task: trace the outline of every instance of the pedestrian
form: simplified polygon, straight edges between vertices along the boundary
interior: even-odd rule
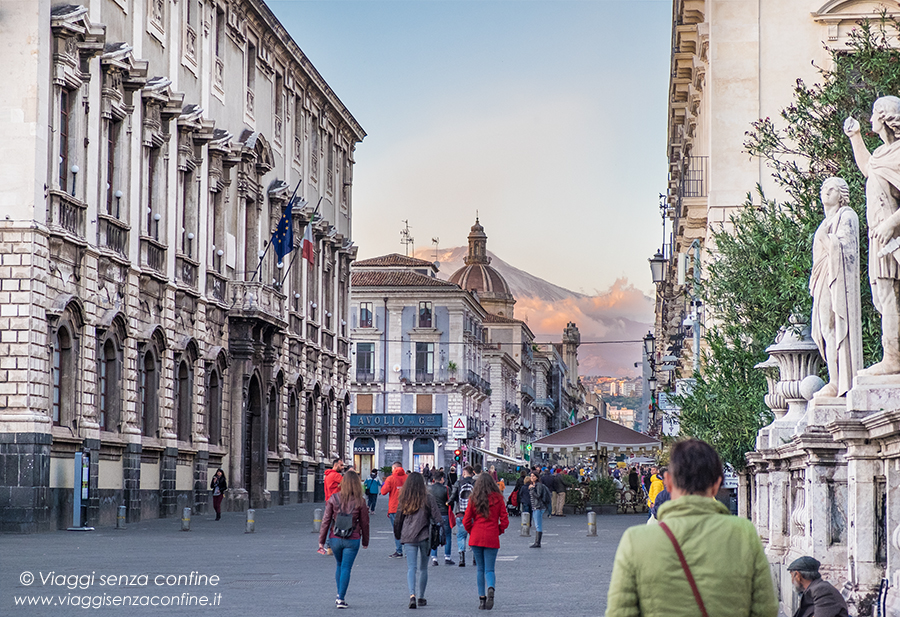
[[[489,471],[490,471],[490,475],[496,484],[498,480],[498,476],[494,465],[491,465]]]
[[[648,491],[647,505],[650,512],[649,517],[653,516],[653,509],[656,497],[664,488],[664,484],[662,476],[659,474],[659,470],[657,466],[653,465],[650,470],[650,485]]]
[[[473,477],[473,482],[483,471],[483,467],[479,464],[475,464],[473,467],[474,472]]]
[[[337,458],[333,460],[333,465],[331,469],[325,471],[324,476],[324,485],[325,501],[327,502],[333,495],[339,491],[343,476],[344,464],[341,458]],[[324,545],[317,551],[322,555],[330,555],[332,550],[330,544],[330,538],[326,538]]]
[[[434,482],[428,488],[429,492],[435,499],[441,516],[443,529],[446,541],[444,547],[444,561],[445,565],[455,565],[455,562],[451,559],[452,549],[452,542],[451,533],[454,521],[450,521],[450,513],[449,504],[450,492],[445,482],[445,477],[444,472],[439,470],[434,472],[433,478]],[[432,564],[435,566],[439,565],[437,557],[437,549],[434,547],[431,551]]]
[[[635,526],[626,530],[618,546],[608,593],[606,617],[642,616],[647,617],[677,617],[704,614],[714,617],[776,617],[779,607],[773,586],[770,568],[761,542],[753,523],[747,519],[731,515],[728,508],[714,498],[723,482],[722,461],[710,445],[697,439],[687,439],[676,443],[671,449],[669,468],[664,479],[672,498],[658,510],[660,524]]]
[[[664,486],[663,489],[655,495],[654,501],[651,509],[652,519],[658,519],[658,511],[662,504],[670,500],[671,496],[667,489]],[[666,466],[659,469],[659,476],[663,478],[667,470]]]
[[[637,470],[635,466],[632,466],[628,475],[628,484],[631,490],[635,493],[637,493],[639,489],[639,478]]]
[[[428,464],[425,464],[423,471],[422,470],[423,477],[427,484],[431,482],[433,473]]]
[[[394,536],[404,547],[407,563],[407,580],[410,596],[408,608],[413,609],[427,604],[425,597],[428,575],[428,557],[430,552],[432,524],[441,525],[441,518],[435,498],[426,490],[424,478],[420,473],[414,472],[408,476],[400,492],[397,515],[394,525]]]
[[[553,510],[554,517],[555,516],[565,517],[564,508],[566,493],[566,485],[563,479],[563,472],[557,467],[557,472],[553,476],[554,485],[550,487],[552,492]]]
[[[348,608],[346,597],[352,567],[361,545],[365,550],[369,543],[369,512],[363,496],[360,478],[355,471],[350,470],[346,472],[341,480],[338,491],[328,499],[319,532],[319,550],[324,548],[326,537],[330,539],[330,546],[336,561],[335,577],[337,589],[336,608]]]
[[[370,477],[365,481],[364,486],[370,512],[374,513],[376,509],[378,495],[382,484],[378,479],[378,471],[373,469],[370,474]]]
[[[463,518],[468,506],[469,500],[474,489],[474,469],[470,466],[465,466],[462,470],[462,476],[454,486],[452,490],[449,502],[451,507],[455,513],[458,520]],[[459,558],[458,567],[465,567],[465,558],[466,544],[468,535],[464,525],[460,524],[457,527],[457,546],[459,553]]]
[[[398,507],[400,490],[408,476],[405,472],[401,463],[399,461],[392,463],[392,475],[386,479],[381,488],[380,493],[383,495],[389,495],[388,516],[393,527],[395,523],[396,514]],[[388,556],[392,558],[403,558],[402,545],[399,539],[395,539],[395,552]]]
[[[549,518],[553,515],[553,504],[552,493],[555,492],[555,481],[551,469],[544,468],[544,469],[539,477],[540,481],[551,493],[551,499],[545,503],[545,509],[544,514]]]
[[[519,489],[519,496],[518,498],[521,511],[524,515],[526,511],[531,517],[532,513],[530,494],[530,487],[532,483],[531,475],[527,475],[522,480],[522,485]],[[531,526],[531,522],[529,520],[529,527]]]
[[[791,563],[788,567],[795,590],[801,595],[800,604],[792,617],[848,617],[848,606],[841,594],[833,585],[822,579],[819,570],[820,562],[809,556],[802,556]]]
[[[475,487],[462,523],[470,535],[469,543],[472,549],[476,567],[476,579],[479,598],[479,609],[489,610],[493,608],[496,583],[495,565],[500,546],[499,537],[510,524],[501,491],[489,474],[482,474],[475,483]]]
[[[457,482],[458,478],[457,469],[455,465],[450,467],[450,470],[448,474],[448,485],[452,488]]]
[[[534,472],[531,477],[532,483],[529,488],[532,513],[535,526],[536,534],[534,543],[530,545],[530,548],[540,548],[542,539],[542,525],[543,511],[550,505],[552,498],[551,491],[541,482],[541,478]]]
[[[498,487],[500,490],[501,494],[504,492],[506,487],[504,479],[501,477],[497,482]]]
[[[224,472],[222,468],[218,468],[212,479],[210,488],[213,490],[213,505],[216,516],[215,520],[221,520],[221,505],[224,495],[227,490],[227,483]]]

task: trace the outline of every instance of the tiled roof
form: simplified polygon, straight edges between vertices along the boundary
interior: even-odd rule
[[[356,287],[439,287],[451,289],[460,289],[456,285],[443,280],[407,271],[363,271],[361,272],[353,272],[351,278],[351,286]]]
[[[488,313],[483,320],[484,323],[512,324],[523,324],[524,322],[520,320],[516,319]]]
[[[428,261],[395,253],[354,262],[353,267],[393,267],[397,266],[412,267],[433,267],[433,263]]]

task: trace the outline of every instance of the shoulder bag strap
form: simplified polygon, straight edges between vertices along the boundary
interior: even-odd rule
[[[664,523],[660,521],[659,525],[666,534],[671,542],[676,552],[682,567],[684,571],[696,601],[700,609],[702,617],[709,617],[692,574],[681,549],[677,541],[669,527]]]

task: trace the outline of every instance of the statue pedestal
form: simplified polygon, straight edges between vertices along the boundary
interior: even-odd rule
[[[851,418],[860,418],[880,411],[900,409],[900,375],[893,375],[871,376],[859,375],[854,380],[854,386],[847,394],[847,409]]]
[[[843,397],[814,397],[809,403],[807,407],[807,413],[804,419],[805,421],[804,431],[798,430],[798,434],[801,432],[819,432],[827,434],[826,426],[836,420],[845,418],[847,413],[848,405],[847,399]]]

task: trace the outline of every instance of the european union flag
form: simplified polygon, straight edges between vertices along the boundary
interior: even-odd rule
[[[284,257],[293,250],[293,228],[292,219],[293,197],[286,207],[278,223],[271,240],[273,249],[278,257],[279,262],[283,261]]]

